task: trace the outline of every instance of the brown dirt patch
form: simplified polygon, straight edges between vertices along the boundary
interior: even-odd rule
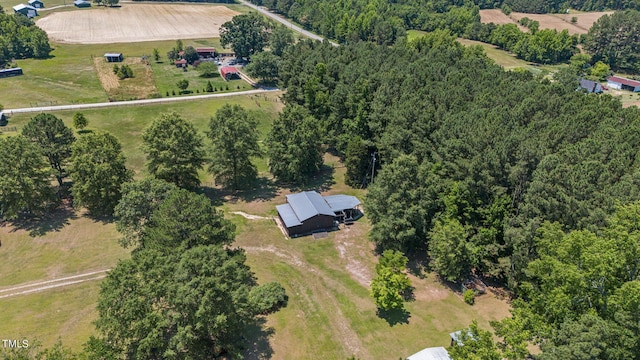
[[[60,12],[56,12],[40,19],[35,23],[41,28],[46,31],[50,39],[57,42],[69,43],[92,44],[125,43],[132,42],[219,37],[219,29],[221,25],[239,13],[223,6],[214,6],[203,4],[132,4],[128,3],[119,8],[97,7],[92,9]]]
[[[523,31],[527,31],[527,29],[519,24],[508,16],[503,13],[500,9],[488,9],[484,10],[480,10],[481,23],[493,23],[497,25],[510,24],[515,24]]]
[[[525,17],[540,22],[540,29],[555,29],[559,31],[568,30],[569,34],[585,34],[598,19],[604,15],[613,13],[611,12],[594,12],[575,14],[532,14],[512,12],[508,17],[498,9],[491,9],[487,10],[480,10],[481,22],[485,23],[506,24],[512,23],[517,24],[522,31],[528,31],[528,29],[518,24],[519,20]],[[572,24],[571,20],[573,17],[577,17],[577,22]]]
[[[100,57],[94,57],[94,64],[101,83],[111,101],[123,100],[142,99],[148,98],[153,94],[157,94],[158,91],[154,81],[153,72],[150,66],[139,57],[127,57],[122,63],[109,63]],[[125,64],[131,67],[135,77],[121,80],[113,73],[114,64],[120,66]]]

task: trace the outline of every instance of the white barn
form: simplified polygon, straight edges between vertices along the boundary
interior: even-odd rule
[[[636,92],[640,92],[640,81],[633,80],[621,77],[616,76],[612,76],[607,79],[607,86],[614,89],[621,90],[626,90]]]

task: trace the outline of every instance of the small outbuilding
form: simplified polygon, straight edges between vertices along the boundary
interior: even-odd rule
[[[107,62],[121,62],[123,61],[123,57],[122,53],[105,53],[104,56]]]
[[[432,347],[430,348],[426,348],[417,353],[414,354],[408,357],[407,360],[451,360],[447,350],[443,347]]]
[[[73,5],[79,8],[84,8],[91,7],[91,2],[83,0],[75,0],[73,3],[75,4]]]
[[[13,9],[16,14],[21,14],[27,17],[28,18],[32,18],[36,16],[38,16],[37,10],[35,7],[28,5],[23,4],[19,4],[15,6],[14,5]]]
[[[174,61],[174,65],[179,68],[187,67],[188,65],[187,60],[181,59],[179,60]]]
[[[607,86],[614,89],[621,90],[626,90],[634,92],[640,92],[640,81],[638,81],[626,78],[616,76],[612,76],[607,79]]]
[[[603,92],[603,88],[601,84],[595,81],[590,80],[586,79],[581,79],[579,83],[579,85],[580,89],[585,91],[588,93],[593,93],[598,94]]]
[[[204,48],[197,48],[195,49],[200,59],[203,59],[214,58],[216,53],[215,52],[215,48],[211,47],[208,47]]]
[[[14,68],[4,69],[0,70],[0,78],[10,77],[15,76],[23,75],[23,71],[22,69],[18,67],[19,68]]]
[[[39,0],[29,0],[28,3],[31,6],[37,9],[44,8],[44,4],[43,1]]]
[[[237,79],[241,78],[238,71],[235,67],[231,66],[226,66],[221,68],[220,67],[220,72],[221,76],[226,80]]]
[[[6,126],[8,121],[6,116],[3,111],[0,111],[0,126]]]

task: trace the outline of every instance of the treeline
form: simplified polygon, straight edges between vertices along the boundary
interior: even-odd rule
[[[583,36],[584,40],[584,47],[587,52],[592,55],[594,62],[601,61],[607,64],[613,69],[636,73],[640,73],[640,11],[629,10],[622,12],[616,12],[610,15],[606,15],[600,18],[592,27],[587,34]]]
[[[428,31],[445,28],[457,34],[462,34],[468,25],[479,21],[478,7],[471,5],[465,5],[460,1],[413,0],[383,1],[355,0],[327,0],[323,1],[307,0],[251,0],[253,4],[261,5],[278,12],[292,19],[306,27],[328,38],[336,39],[340,42],[349,43],[360,40],[370,41],[380,44],[392,44],[400,37],[404,35],[406,29],[412,29]]]
[[[568,9],[573,9],[583,11],[598,11],[609,10],[640,9],[640,1],[636,0],[544,0],[473,0],[481,9],[487,9],[505,7],[517,12],[532,13],[560,13],[564,12]]]
[[[0,68],[2,68],[14,59],[35,58],[46,58],[52,50],[50,46],[47,34],[41,29],[35,26],[34,22],[26,17],[21,15],[4,13],[0,6]]]
[[[529,32],[523,32],[514,24],[510,24],[496,25],[492,23],[474,23],[469,28],[466,34],[468,38],[496,45],[500,48],[507,50],[515,54],[520,58],[529,61],[539,63],[553,63],[564,62],[570,59],[577,51],[578,37],[574,35],[569,35],[567,30],[559,31],[553,29],[533,30]]]

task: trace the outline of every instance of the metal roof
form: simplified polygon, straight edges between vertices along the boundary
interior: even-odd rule
[[[345,195],[331,195],[329,196],[322,196],[333,212],[339,212],[348,209],[352,209],[356,207],[362,203],[355,196]]]
[[[334,217],[333,216],[335,215],[321,195],[313,191],[308,191],[285,196],[287,197],[287,201],[301,222],[320,214]]]
[[[430,348],[426,348],[417,353],[414,354],[408,357],[407,360],[451,360],[451,359],[447,351],[444,347],[434,347]]]
[[[29,5],[21,4],[19,4],[13,7],[14,11],[19,11],[26,8],[27,9],[37,11],[37,9]]]
[[[277,205],[276,208],[286,227],[289,228],[296,226],[302,225],[295,213],[289,204],[284,204],[282,205]]]
[[[122,56],[122,53],[105,53],[104,56],[107,57],[118,57]]]
[[[29,0],[28,3],[31,4],[36,2],[43,3],[41,0]]]
[[[640,81],[637,81],[630,79],[614,76],[612,76],[607,79],[608,82],[613,82],[618,83],[629,86],[636,87],[640,86]]]

